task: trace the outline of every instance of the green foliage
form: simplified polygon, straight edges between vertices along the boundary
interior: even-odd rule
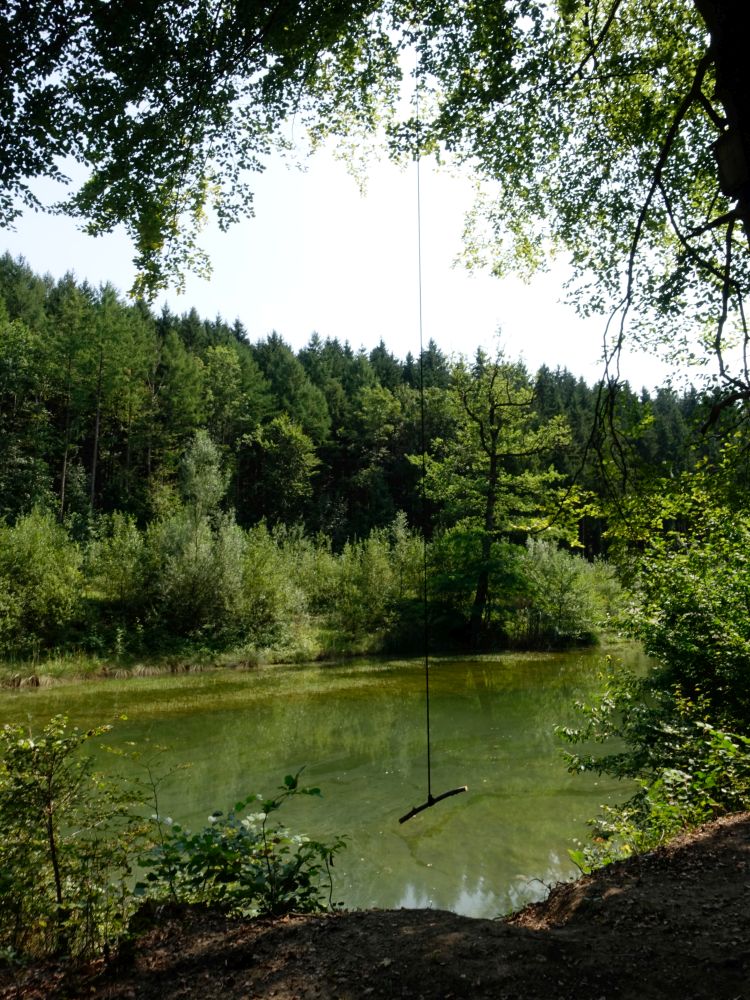
[[[319,788],[299,786],[299,773],[286,776],[277,794],[269,799],[254,795],[240,801],[227,813],[213,812],[204,830],[192,834],[168,818],[153,816],[158,830],[157,845],[140,862],[149,874],[135,889],[139,894],[161,899],[218,905],[233,913],[276,916],[294,912],[318,912],[332,906],[332,869],[334,856],[345,847],[344,838],[338,837],[328,844],[291,835],[289,831],[268,821],[286,801],[298,795],[320,796]],[[246,812],[251,805],[258,811]]]
[[[79,605],[82,580],[80,551],[51,513],[37,509],[18,520],[12,528],[0,523],[0,647],[27,652],[58,640],[75,617]]]
[[[675,479],[657,481],[648,492],[624,501],[625,518],[613,535],[619,560],[632,579],[632,586],[640,601],[633,617],[633,632],[659,662],[657,682],[666,687],[678,687],[689,697],[707,696],[717,721],[744,732],[750,728],[750,613],[750,577],[747,571],[747,553],[750,542],[750,522],[747,511],[732,496],[737,455],[730,446],[718,464]]]
[[[149,759],[144,762],[156,814],[150,827],[140,816],[146,796],[141,783],[107,778],[96,772],[84,748],[111,730],[109,725],[85,731],[69,726],[66,717],[56,716],[38,733],[27,732],[22,725],[4,726],[0,733],[0,952],[22,955],[68,954],[87,958],[119,940],[142,896],[218,905],[241,914],[279,915],[291,912],[316,912],[332,906],[332,870],[334,856],[346,846],[342,836],[325,843],[292,834],[271,820],[282,805],[295,796],[319,796],[319,789],[299,786],[299,773],[287,776],[277,794],[269,799],[254,795],[236,804],[229,814],[213,813],[206,828],[194,836],[158,813],[158,778]],[[147,877],[133,888],[133,872],[136,862]]]
[[[296,555],[293,550],[304,544],[300,536],[295,546],[284,532],[271,533],[264,522],[247,531],[242,567],[241,607],[238,611],[245,639],[260,647],[279,645],[283,646],[289,635],[291,625],[305,618],[307,611],[306,587],[295,570]],[[310,547],[313,558],[318,565],[314,547]]]
[[[523,548],[502,538],[493,540],[488,548],[482,529],[461,524],[437,535],[429,547],[428,591],[435,638],[451,645],[466,646],[471,640],[469,632],[472,610],[476,597],[478,568],[482,566],[486,573],[488,600],[483,615],[484,641],[499,646],[509,640],[509,623],[520,600],[524,586],[520,568]]]
[[[183,645],[273,647],[283,656],[298,646],[316,656],[323,649],[413,648],[418,629],[415,525],[422,524],[431,540],[435,631],[452,643],[499,642],[525,631],[516,612],[529,604],[515,547],[554,510],[556,531],[560,524],[559,487],[569,489],[576,459],[568,454],[566,420],[573,417],[578,453],[585,447],[596,391],[564,372],[541,372],[535,383],[520,365],[479,354],[472,365],[448,362],[433,343],[425,349],[425,431],[428,453],[427,502],[420,497],[421,460],[410,461],[421,446],[417,364],[374,351],[386,385],[369,357],[345,344],[316,337],[296,356],[277,334],[252,347],[240,326],[202,320],[194,310],[180,317],[124,304],[109,286],[96,291],[68,276],[54,283],[6,256],[0,259],[0,295],[9,319],[0,326],[0,502],[7,511],[7,527],[0,529],[0,643],[9,656],[29,656],[57,645],[130,653]],[[30,501],[44,495],[84,553],[83,574],[68,571],[78,549],[49,517],[34,552],[13,563]],[[678,467],[670,450],[678,439],[663,423],[671,405],[655,407],[648,460]],[[603,520],[596,514],[580,532],[589,557],[601,551]],[[624,392],[637,424],[652,403]],[[33,570],[49,546],[49,570]]]
[[[347,543],[335,563],[334,585],[326,612],[327,622],[340,634],[354,639],[375,635],[385,636],[398,627],[400,615],[421,595],[422,546],[418,536],[408,530],[403,515],[396,519],[390,529],[373,530],[365,540]]]
[[[136,247],[137,293],[151,295],[190,268],[204,274],[209,265],[197,237],[211,211],[223,229],[253,208],[248,175],[262,169],[271,151],[288,148],[285,125],[293,108],[314,148],[331,135],[350,144],[379,132],[395,158],[444,153],[470,167],[482,190],[467,250],[468,261],[526,273],[547,263],[550,246],[563,249],[581,279],[577,297],[585,312],[622,308],[622,321],[633,318],[638,333],[672,352],[703,360],[708,350],[721,355],[731,323],[742,334],[742,300],[748,286],[748,243],[739,221],[747,217],[748,198],[741,171],[718,170],[712,150],[737,149],[738,163],[750,159],[750,133],[742,55],[733,42],[743,31],[742,5],[693,2],[619,0],[614,6],[522,0],[465,0],[431,6],[409,0],[373,0],[273,9],[228,0],[220,5],[180,0],[157,10],[116,6],[103,23],[94,5],[11,6],[1,14],[10,77],[15,81],[3,104],[6,132],[0,156],[0,222],[11,223],[25,206],[40,206],[31,182],[42,176],[64,181],[59,164],[69,155],[90,169],[83,185],[53,209],[80,216],[93,234],[125,226]],[[422,98],[418,121],[401,94],[405,50],[415,54]],[[430,384],[439,385],[446,375],[439,353],[429,349],[424,360]],[[738,362],[736,377],[721,363],[725,389],[747,397],[747,380]],[[314,427],[290,412],[317,443],[326,436],[325,418]]]
[[[242,601],[242,586],[245,537],[232,516],[221,513],[217,508],[226,491],[227,480],[221,470],[218,450],[205,432],[198,431],[183,459],[182,476],[184,503],[167,516],[148,526],[145,542],[145,591],[151,606],[151,618],[167,625],[172,634],[228,638],[242,629],[238,616]]]
[[[39,332],[28,329],[23,323],[0,318],[0,518],[30,512],[35,506],[48,504],[51,499],[50,473],[44,455],[48,448],[51,434],[50,415],[44,403],[46,374],[38,359],[44,345]]]
[[[679,536],[650,548],[646,553],[639,576],[644,602],[637,621],[637,632],[648,652],[664,664],[664,680],[696,695],[701,692],[708,697],[717,716],[729,720],[730,725],[741,725],[744,731],[750,729],[750,576],[748,572],[748,552],[750,548],[750,521],[746,514],[735,511],[703,509],[695,537]]]
[[[258,342],[253,349],[254,358],[268,382],[277,407],[287,413],[294,424],[298,425],[311,440],[318,444],[327,438],[330,430],[330,416],[325,396],[319,387],[310,380],[300,360],[276,333],[272,333],[265,341]]]
[[[50,503],[61,518],[78,517],[76,531],[83,539],[94,517],[118,511],[134,518],[139,527],[170,512],[168,501],[184,489],[185,453],[195,446],[197,430],[209,435],[219,452],[221,478],[228,478],[225,503],[233,506],[239,525],[303,521],[307,532],[325,531],[336,549],[390,523],[401,509],[413,526],[422,519],[418,490],[419,469],[406,458],[420,449],[420,409],[413,364],[392,359],[380,383],[372,362],[346,345],[314,338],[297,356],[277,337],[252,347],[237,328],[201,319],[194,310],[179,318],[165,309],[158,317],[118,299],[109,286],[97,291],[66,277],[57,283],[39,277],[7,255],[0,259],[0,295],[7,304],[9,322],[0,326],[0,507],[11,524],[37,502]],[[565,371],[541,371],[536,379],[521,379],[530,429],[565,418],[571,426],[575,445],[552,444],[543,464],[531,456],[515,460],[514,476],[537,474],[550,464],[569,486],[589,439],[597,392]],[[674,399],[665,392],[643,399],[622,386],[615,415],[626,436],[653,411],[647,430],[627,454],[673,470],[684,468],[685,421],[700,406],[695,393]],[[428,451],[439,461],[461,450],[466,414],[460,420],[453,383],[465,379],[460,366],[448,363],[434,346],[426,350],[425,432]],[[453,496],[444,475],[429,514],[443,516],[445,528],[481,506],[483,473],[480,467]],[[522,527],[540,513],[532,477],[524,510],[512,509],[512,524]],[[604,486],[589,452],[584,485],[595,494]],[[601,528],[582,537],[589,557],[601,552]],[[274,377],[267,381],[255,359],[256,352]],[[457,486],[464,471],[456,461]]]
[[[599,704],[585,708],[586,725],[563,734],[575,743],[614,743],[615,750],[602,754],[579,752],[569,756],[570,767],[636,780],[639,790],[625,805],[609,810],[597,823],[598,842],[585,856],[586,863],[627,851],[648,849],[686,827],[697,825],[717,814],[750,806],[750,699],[748,681],[750,630],[750,594],[746,555],[750,541],[750,523],[736,484],[742,473],[743,450],[730,441],[716,463],[668,480],[645,481],[640,493],[627,496],[621,502],[622,519],[612,526],[613,547],[637,600],[630,614],[631,630],[654,659],[645,676],[613,675]]]
[[[213,440],[223,447],[232,447],[243,432],[253,427],[259,417],[263,415],[268,406],[265,381],[249,352],[240,350],[240,345],[218,344],[208,347],[203,357],[203,389],[207,428]]]
[[[221,468],[221,461],[218,449],[206,431],[201,429],[196,432],[190,445],[183,458],[181,469],[183,498],[186,504],[194,513],[197,519],[213,514],[226,494],[227,478]]]
[[[534,390],[527,372],[521,364],[508,362],[500,351],[492,359],[480,351],[472,365],[460,362],[455,366],[449,398],[456,429],[450,439],[438,441],[428,463],[426,488],[429,496],[438,502],[449,524],[462,523],[479,528],[490,538],[511,530],[526,531],[544,522],[544,504],[551,508],[554,502],[554,487],[560,478],[544,461],[546,455],[569,442],[569,431],[565,419],[558,415],[540,422],[534,407]]]
[[[145,579],[145,546],[143,534],[139,530],[133,518],[115,511],[112,515],[102,517],[97,525],[96,536],[89,545],[86,555],[88,579],[103,599],[131,612],[140,610],[143,603]]]
[[[425,461],[425,494],[440,506],[441,520],[480,544],[474,559],[474,592],[469,617],[469,640],[475,648],[492,642],[493,607],[504,597],[491,587],[496,574],[498,542],[512,533],[525,533],[545,527],[545,517],[561,499],[556,486],[561,477],[544,460],[551,450],[567,444],[570,435],[565,419],[558,415],[542,421],[534,409],[534,390],[524,366],[507,362],[500,351],[492,359],[479,350],[472,366],[460,361],[455,367],[449,397],[455,420],[455,432],[449,440],[435,442],[434,451]],[[421,463],[421,458],[412,455],[411,461]]]
[[[206,634],[210,637],[235,634],[240,624],[236,619],[236,613],[240,607],[245,543],[243,533],[229,516],[220,516],[213,521],[189,507],[181,509],[166,519],[151,524],[146,534],[146,548],[148,555],[146,583],[152,621],[164,623],[173,634],[184,636]]]
[[[129,892],[126,886],[135,852],[142,848],[143,824],[130,813],[135,800],[123,785],[94,772],[91,759],[80,753],[85,744],[108,731],[106,726],[84,732],[70,727],[64,716],[56,716],[37,734],[28,733],[21,725],[4,726],[0,733],[0,947],[28,954],[63,953],[91,955],[120,934],[128,919]]]
[[[611,678],[607,692],[596,706],[583,707],[588,721],[581,730],[562,730],[563,737],[575,744],[620,742],[625,749],[602,756],[579,752],[567,754],[571,771],[592,771],[635,780],[639,789],[622,805],[606,808],[594,822],[594,841],[589,847],[570,856],[584,871],[635,852],[648,851],[686,829],[692,828],[721,814],[750,808],[750,737],[712,725],[710,704],[704,696],[694,701],[675,689],[669,691],[653,683],[653,678],[637,678],[626,673]]]
[[[246,436],[243,443],[252,449],[253,456],[250,464],[253,483],[247,487],[248,497],[241,497],[243,508],[252,511],[253,520],[264,518],[269,524],[282,523],[291,524],[303,518],[313,492],[312,480],[320,463],[312,441],[302,429],[285,414],[281,414],[250,436]]]
[[[591,641],[612,619],[618,605],[619,587],[613,569],[600,561],[592,563],[560,547],[554,542],[540,538],[530,538],[520,559],[519,572],[523,582],[523,594],[518,609],[510,621],[508,630],[513,638],[527,646],[542,645],[555,646]]]
[[[283,553],[285,574],[287,579],[299,588],[304,595],[307,606],[313,614],[322,614],[335,603],[337,583],[337,555],[333,552],[331,540],[327,536],[319,535],[312,538],[304,533],[303,525],[289,526],[278,525],[273,531],[272,536],[277,547]]]
[[[88,231],[101,234],[121,222],[134,242],[140,274],[135,290],[150,295],[189,268],[204,274],[208,263],[196,240],[210,210],[224,229],[251,209],[247,173],[259,170],[273,149],[286,147],[278,130],[293,108],[306,120],[315,105],[326,128],[341,130],[344,124],[376,122],[376,97],[389,95],[396,68],[396,49],[369,2],[272,10],[232,1],[219,7],[187,2],[167,3],[148,13],[130,5],[114,7],[102,21],[95,7],[3,8],[1,26],[7,49],[8,70],[18,82],[4,99],[3,117],[8,123],[1,158],[0,221],[7,225],[20,211],[19,204],[39,205],[28,182],[37,176],[64,180],[58,161],[68,155],[88,164],[93,170],[65,204],[66,211],[85,218]],[[176,87],[183,97],[178,103],[167,96]]]

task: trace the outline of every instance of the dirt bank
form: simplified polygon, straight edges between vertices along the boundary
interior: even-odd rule
[[[447,1000],[464,997],[473,1000],[613,1000],[618,997],[645,1000],[750,1000],[750,814],[725,818],[650,855],[628,861],[555,889],[545,903],[534,904],[505,921],[476,920],[432,910],[368,911],[245,923],[198,911],[167,917],[136,941],[132,954],[109,966],[102,960],[74,970],[50,964],[0,976],[0,997],[4,1000],[59,1000],[85,997],[94,1000],[305,1000]]]

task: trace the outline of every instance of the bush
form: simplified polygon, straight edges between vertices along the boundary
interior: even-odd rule
[[[339,632],[352,637],[358,637],[381,631],[391,623],[388,614],[393,583],[390,551],[386,534],[376,529],[364,540],[347,543],[337,561],[336,606],[329,611],[329,620]]]
[[[684,830],[697,826],[724,813],[750,808],[750,738],[718,728],[707,720],[712,711],[705,697],[693,702],[677,689],[670,691],[654,689],[651,679],[625,673],[612,679],[608,690],[596,706],[585,708],[588,724],[579,730],[563,730],[562,735],[572,743],[620,741],[624,749],[602,756],[577,753],[567,754],[570,771],[593,771],[636,780],[638,790],[623,804],[606,808],[594,822],[594,843],[571,856],[585,871],[636,852],[650,850]]]
[[[150,526],[146,534],[146,591],[149,596],[152,621],[165,626],[172,633],[181,636],[193,636],[203,633],[214,639],[232,638],[239,631],[242,600],[243,563],[245,548],[244,534],[229,515],[215,516],[213,521],[193,508],[187,507]]]
[[[142,830],[142,823],[129,812],[135,800],[116,782],[108,781],[93,771],[91,759],[81,755],[81,748],[93,738],[103,735],[109,726],[85,731],[69,727],[66,717],[57,716],[38,735],[30,735],[20,725],[4,726],[0,733],[0,942],[4,948],[31,954],[60,953],[91,955],[120,932],[127,921],[129,893],[126,884]]]
[[[49,646],[60,640],[79,613],[83,578],[80,570],[81,556],[78,546],[69,539],[64,527],[56,522],[51,513],[37,509],[18,520],[15,526],[0,525],[0,647],[16,652],[32,652],[40,646]]]
[[[598,631],[611,618],[619,591],[613,568],[601,562],[591,563],[545,539],[529,538],[518,565],[523,584],[523,593],[518,610],[509,617],[508,629],[512,640],[531,646],[559,646],[593,641]]]
[[[376,634],[385,635],[398,626],[401,610],[421,594],[422,541],[407,529],[404,515],[399,515],[389,528],[375,529],[364,540],[347,543],[335,563],[335,583],[332,600],[328,607],[327,618],[331,627],[348,638],[360,638]]]
[[[482,563],[482,532],[470,524],[460,524],[441,533],[430,545],[429,596],[436,640],[464,646],[470,642],[470,618]],[[487,605],[484,614],[484,640],[488,646],[500,646],[507,643],[510,625],[523,590],[523,582],[520,572],[520,562],[524,551],[522,547],[502,539],[493,541],[487,568],[489,573]]]
[[[705,507],[690,539],[676,533],[663,538],[654,538],[645,553],[639,577],[643,603],[633,628],[649,654],[660,660],[662,683],[678,686],[691,696],[706,695],[721,723],[745,732],[750,731],[750,573],[747,568],[750,549],[750,518],[740,512]]]
[[[267,800],[255,795],[239,803],[226,816],[216,811],[205,829],[194,835],[156,814],[151,829],[142,816],[146,799],[141,783],[102,777],[82,750],[88,743],[109,731],[109,725],[85,731],[70,727],[66,718],[58,715],[37,734],[28,733],[18,724],[0,729],[0,953],[37,956],[49,954],[93,955],[125,932],[137,903],[143,898],[209,903],[237,913],[270,915],[319,911],[332,906],[332,858],[345,846],[341,836],[328,843],[297,836],[268,821],[289,798],[299,795],[320,795],[319,789],[299,787],[299,774],[287,776],[277,795]],[[146,762],[153,804],[157,805],[160,780]],[[136,860],[148,875],[133,888],[132,874]],[[252,803],[259,811],[240,816]]]
[[[241,615],[243,635],[258,646],[268,646],[281,643],[286,639],[292,623],[306,615],[306,600],[301,588],[296,581],[294,554],[284,542],[284,536],[269,532],[265,524],[261,523],[247,531],[242,568],[242,602]]]
[[[136,614],[141,611],[144,598],[145,574],[145,553],[144,538],[131,516],[117,512],[100,518],[95,539],[90,545],[87,554],[87,576],[100,598],[130,613]]]
[[[306,604],[312,614],[324,614],[334,607],[337,599],[337,556],[333,554],[331,539],[323,534],[311,538],[305,535],[301,524],[291,527],[279,525],[273,529],[272,536],[284,555],[288,573],[304,594]]]
[[[285,777],[279,794],[269,800],[254,795],[241,801],[226,815],[218,811],[209,816],[209,825],[195,835],[169,820],[154,816],[158,831],[158,844],[141,861],[142,867],[150,869],[145,881],[138,884],[136,891],[151,898],[218,905],[233,913],[276,916],[293,912],[317,912],[333,906],[331,869],[334,855],[344,848],[344,840],[340,836],[328,844],[293,835],[282,827],[269,825],[269,818],[288,799],[297,795],[320,795],[319,788],[299,787],[299,773]],[[260,810],[240,817],[252,804]]]
[[[634,779],[639,789],[627,803],[607,811],[596,823],[598,841],[588,853],[588,860],[608,859],[622,852],[647,849],[684,828],[693,826],[723,812],[750,807],[750,688],[747,681],[750,658],[750,581],[747,552],[750,545],[750,519],[729,500],[726,485],[734,467],[731,451],[724,466],[650,484],[650,491],[624,499],[626,517],[610,531],[622,566],[627,570],[640,602],[632,611],[631,631],[654,659],[646,675],[638,678],[623,672],[612,676],[599,703],[585,708],[586,725],[562,734],[574,742],[614,740],[622,749],[603,755],[576,753],[569,757],[570,768]]]

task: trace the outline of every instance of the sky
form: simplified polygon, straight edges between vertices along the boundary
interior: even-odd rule
[[[308,160],[305,171],[277,160],[254,183],[256,217],[236,225],[226,235],[210,224],[201,239],[213,262],[211,280],[188,276],[184,295],[170,290],[156,301],[181,314],[194,307],[203,318],[240,319],[253,342],[276,330],[296,351],[315,333],[370,350],[382,339],[398,358],[419,352],[419,288],[416,166],[402,168],[383,162],[370,165],[365,195],[340,161],[325,149]],[[532,372],[544,363],[552,368],[563,367],[593,383],[600,375],[604,318],[582,320],[564,301],[565,268],[558,264],[526,285],[516,278],[496,279],[486,273],[470,273],[455,263],[460,251],[465,214],[473,199],[471,180],[423,163],[420,170],[422,238],[422,332],[425,345],[432,338],[445,354],[472,356],[480,345],[492,353],[499,344],[510,360],[523,359]],[[34,271],[59,277],[69,271],[95,285],[109,282],[125,294],[134,279],[131,247],[123,231],[95,239],[82,233],[65,217],[28,213],[20,219],[15,232],[0,232],[0,250],[23,256]],[[624,356],[620,370],[636,389],[664,383],[667,368],[648,355],[636,353]]]

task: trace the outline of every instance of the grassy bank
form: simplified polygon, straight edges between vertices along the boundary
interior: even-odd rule
[[[10,688],[46,686],[59,682],[92,679],[141,677],[218,670],[246,670],[265,665],[339,660],[350,657],[379,655],[385,650],[382,634],[352,639],[321,629],[317,633],[306,629],[283,645],[269,647],[237,646],[225,649],[215,649],[186,642],[161,649],[145,650],[138,654],[131,652],[96,653],[84,650],[54,650],[40,655],[8,656],[0,659],[0,687]]]

